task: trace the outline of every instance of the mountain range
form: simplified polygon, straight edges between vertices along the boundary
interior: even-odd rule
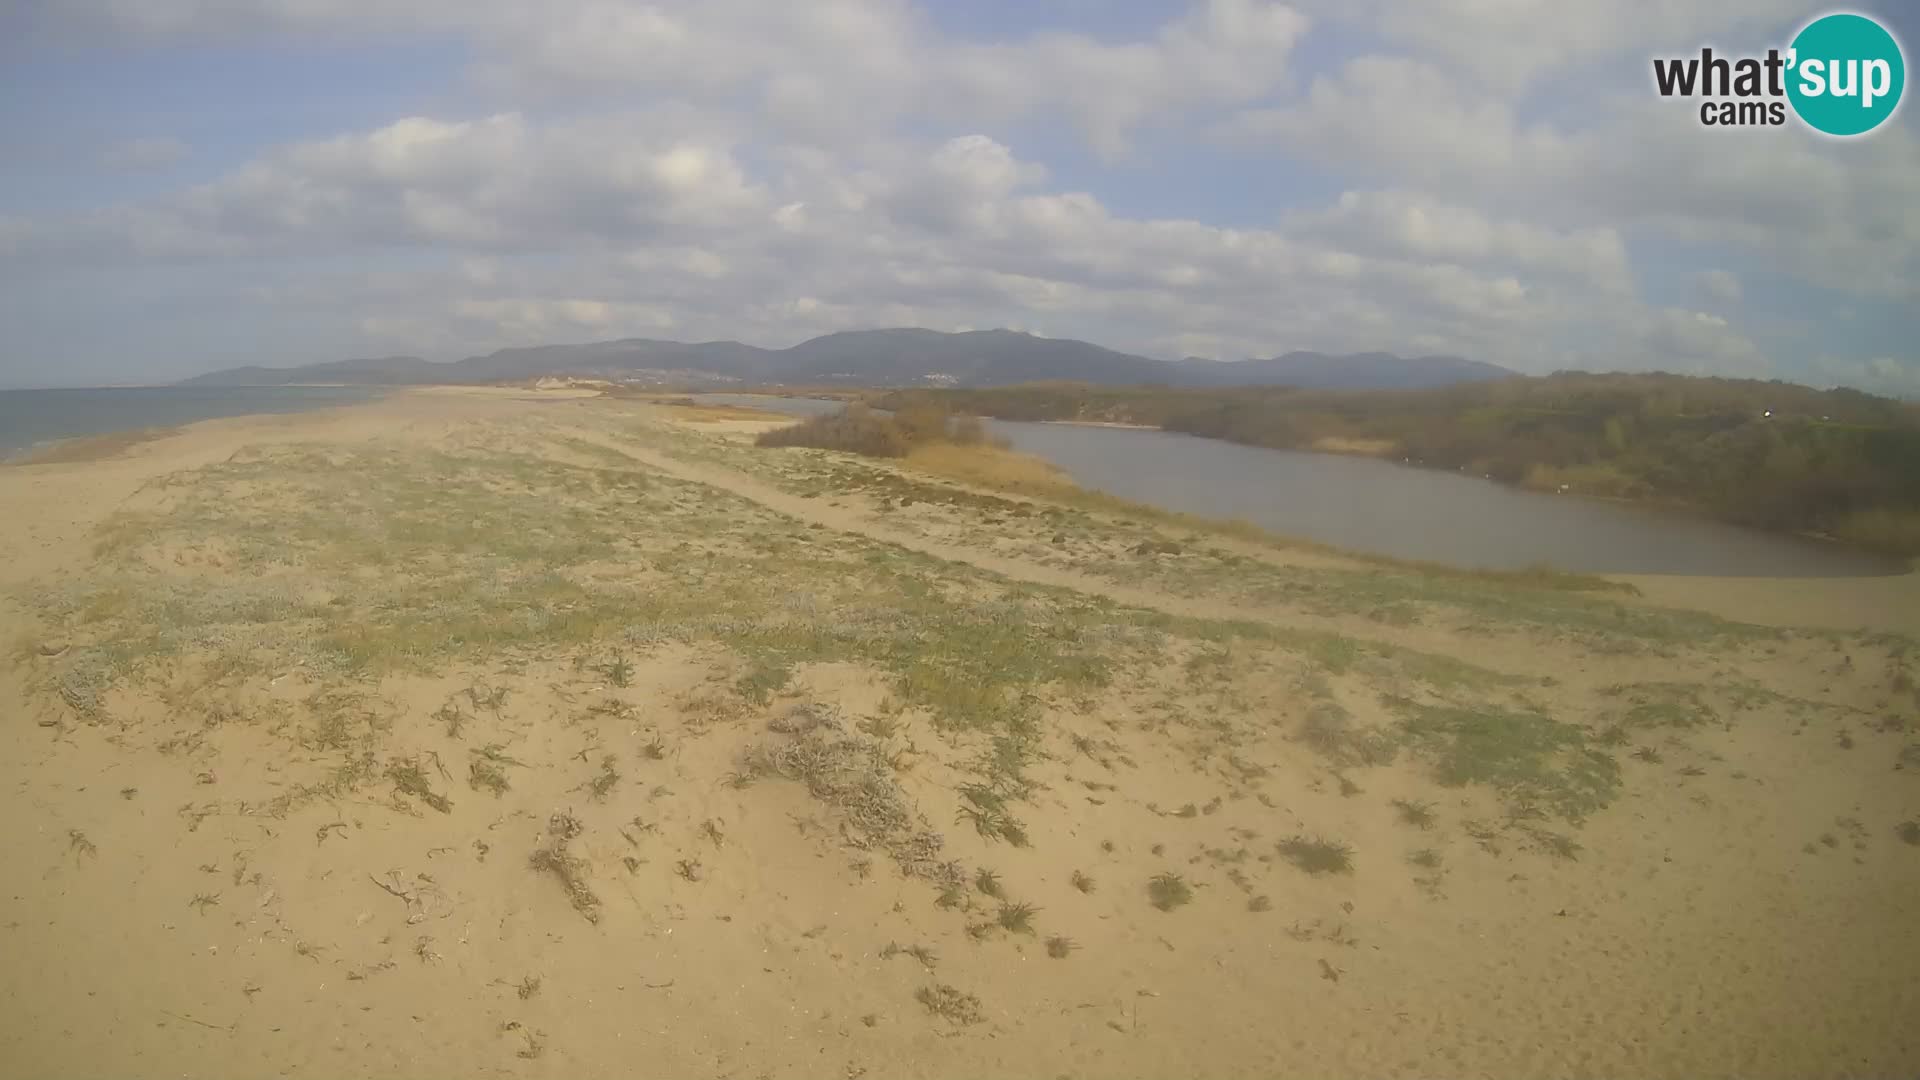
[[[637,338],[586,344],[509,348],[444,364],[408,356],[336,361],[283,368],[251,366],[218,371],[185,380],[187,386],[264,386],[322,383],[379,384],[484,383],[554,377],[599,378],[657,386],[693,387],[730,385],[991,386],[1038,381],[1074,381],[1100,384],[1181,386],[1286,385],[1310,389],[1417,389],[1512,376],[1514,371],[1487,363],[1448,356],[1399,357],[1388,353],[1338,355],[1304,352],[1233,362],[1198,359],[1167,361],[1115,351],[1078,340],[1045,338],[1006,329],[947,333],[913,327],[833,333],[784,349],[766,349],[730,341],[691,343]]]

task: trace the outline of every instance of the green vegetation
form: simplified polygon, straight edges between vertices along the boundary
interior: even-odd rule
[[[1164,912],[1169,911],[1186,904],[1192,900],[1193,892],[1191,885],[1179,874],[1169,872],[1157,875],[1148,882],[1148,895],[1153,906]]]
[[[1278,842],[1276,851],[1300,869],[1314,875],[1352,873],[1352,848],[1341,842],[1302,836],[1295,836]]]
[[[979,998],[974,995],[965,993],[948,984],[938,984],[920,988],[916,993],[916,1000],[932,1015],[959,1025],[968,1025],[980,1022],[984,1016]]]
[[[1027,934],[1033,934],[1032,920],[1037,911],[1033,905],[1024,902],[1008,903],[1003,902],[999,907],[996,917],[998,925],[1009,932]]]
[[[1424,801],[1396,799],[1392,803],[1396,810],[1399,820],[1404,824],[1423,830],[1430,829],[1437,820],[1431,804]]]
[[[1403,728],[1413,748],[1433,762],[1435,780],[1446,786],[1484,783],[1502,794],[1516,816],[1538,811],[1577,821],[1609,804],[1620,786],[1620,766],[1610,755],[1590,747],[1586,730],[1539,714],[1498,709],[1425,706],[1402,700],[1395,703],[1404,715]]]
[[[846,451],[870,457],[903,457],[916,446],[933,444],[978,445],[988,442],[982,423],[974,416],[955,416],[938,404],[922,404],[908,407],[884,416],[860,403],[853,403],[837,412],[815,416],[793,425],[764,432],[755,441],[761,447],[806,447]]]
[[[1420,391],[1299,391],[1277,388],[1189,391],[1044,384],[981,390],[901,391],[878,400],[886,407],[937,405],[1005,419],[1123,421],[1271,448],[1361,450],[1432,467],[1457,469],[1535,488],[1687,505],[1725,520],[1772,529],[1823,533],[1903,557],[1920,554],[1920,407],[1845,389],[1822,391],[1781,382],[1641,374],[1563,373],[1543,378],[1511,379]]]
[[[990,869],[982,868],[977,872],[974,881],[974,888],[985,896],[997,899],[1004,898],[1004,887],[998,875]]]

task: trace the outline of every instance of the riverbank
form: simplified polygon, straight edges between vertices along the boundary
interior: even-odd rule
[[[1880,1076],[1920,1067],[1907,996],[1920,945],[1902,899],[1920,885],[1911,779],[1920,709],[1912,644],[1873,634],[1771,629],[1635,599],[1320,557],[1104,505],[1008,495],[901,464],[751,446],[751,422],[671,405],[528,390],[411,391],[328,411],[198,422],[103,459],[0,469],[1,694],[17,705],[0,735],[0,858],[20,871],[0,906],[11,963],[0,968],[0,1056],[32,1076],[307,1071],[317,1074],[624,1076],[637,1060],[672,1075],[1444,1075],[1798,1076],[1844,1060]]]

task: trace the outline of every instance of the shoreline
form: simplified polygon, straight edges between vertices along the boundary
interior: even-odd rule
[[[1451,468],[1404,459],[1394,460],[1392,454],[1372,445],[1344,445],[1324,440],[1307,447],[1276,447],[1148,425],[1109,421],[1059,420],[1022,421],[988,416],[1000,422],[1161,432],[1260,450],[1372,460],[1403,468],[1464,476],[1515,491],[1544,496],[1569,497],[1656,514],[1680,515],[1696,520],[1778,537],[1787,537],[1829,545],[1854,554],[1886,559],[1905,567],[1869,577],[1898,577],[1920,571],[1920,553],[1890,552],[1822,532],[1769,528],[1722,517],[1697,504],[1666,499],[1629,497],[1570,490],[1563,491],[1495,479],[1489,475],[1474,475],[1462,467]]]

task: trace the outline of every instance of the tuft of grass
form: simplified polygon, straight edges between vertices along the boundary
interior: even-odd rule
[[[497,714],[502,710],[509,695],[509,688],[505,686],[491,687],[483,683],[476,682],[469,685],[465,692],[470,702],[476,710],[485,709]]]
[[[570,814],[554,814],[549,823],[549,846],[538,849],[529,857],[529,864],[534,870],[554,875],[562,884],[574,909],[591,923],[599,922],[600,900],[587,883],[587,864],[569,851],[569,843],[584,831],[584,826]]]
[[[1296,835],[1277,843],[1277,851],[1297,868],[1315,875],[1352,873],[1352,849],[1344,843]]]
[[[1920,846],[1920,821],[1909,820],[1901,823],[1895,829],[1896,835],[1904,842],[1910,845]]]
[[[470,751],[469,784],[471,789],[491,791],[497,798],[511,788],[505,769],[505,765],[517,765],[521,763],[503,753],[501,745],[496,743]]]
[[[407,759],[390,763],[385,775],[394,785],[397,791],[420,799],[439,812],[450,813],[452,802],[446,796],[433,791],[428,777],[416,759]]]
[[[1583,846],[1567,835],[1529,826],[1522,826],[1527,838],[1537,850],[1571,862],[1577,860]]]
[[[1636,760],[1650,764],[1659,764],[1664,762],[1663,755],[1656,749],[1650,746],[1641,746],[1632,751],[1630,756]]]
[[[1065,959],[1080,948],[1072,939],[1061,935],[1055,935],[1048,938],[1046,942],[1046,949],[1049,956],[1055,959]]]
[[[955,910],[965,907],[967,902],[967,894],[964,886],[956,883],[945,885],[937,895],[935,902],[936,906],[943,910]]]
[[[590,796],[597,802],[603,802],[617,786],[622,777],[617,767],[617,755],[608,754],[602,757],[600,771],[588,783]]]
[[[1254,913],[1264,913],[1270,911],[1273,906],[1270,897],[1262,894],[1250,897],[1247,903],[1247,910]]]
[[[1032,923],[1033,917],[1037,912],[1037,908],[1028,903],[1004,903],[1000,905],[996,918],[997,923],[1004,929],[1010,932],[1028,934],[1034,933]]]
[[[932,1015],[959,1025],[971,1025],[979,1022],[984,1018],[980,1000],[974,995],[962,992],[947,983],[921,987],[916,993],[916,1000]]]
[[[734,688],[741,697],[757,705],[764,705],[771,701],[773,695],[788,685],[792,676],[792,669],[784,664],[756,661],[745,674],[735,681]]]
[[[455,702],[450,700],[434,713],[434,718],[443,724],[448,738],[463,738],[464,727],[471,717]]]
[[[1423,848],[1410,853],[1407,858],[1410,863],[1421,868],[1430,870],[1439,868],[1442,863],[1442,856],[1437,850],[1430,848]]]
[[[996,899],[1004,899],[1004,887],[998,875],[993,871],[982,867],[975,875],[974,886],[977,891],[986,896]]]
[[[618,688],[630,687],[636,669],[632,662],[624,655],[617,655],[612,659],[596,666],[596,670],[611,684]]]
[[[1073,887],[1084,894],[1090,894],[1095,891],[1096,885],[1094,878],[1076,869],[1071,876],[1070,881]]]
[[[1016,847],[1028,846],[1029,839],[1024,827],[1000,806],[962,805],[956,816],[956,821],[970,822],[979,835],[986,839],[1005,841]]]
[[[69,850],[82,857],[89,857],[97,855],[97,847],[83,831],[76,829],[68,829]]]
[[[1148,895],[1153,906],[1164,912],[1169,912],[1192,901],[1193,893],[1192,886],[1180,875],[1169,871],[1155,876],[1148,882]]]
[[[1424,830],[1431,829],[1436,820],[1431,804],[1426,801],[1395,799],[1392,803],[1398,813],[1399,820],[1404,824]]]

